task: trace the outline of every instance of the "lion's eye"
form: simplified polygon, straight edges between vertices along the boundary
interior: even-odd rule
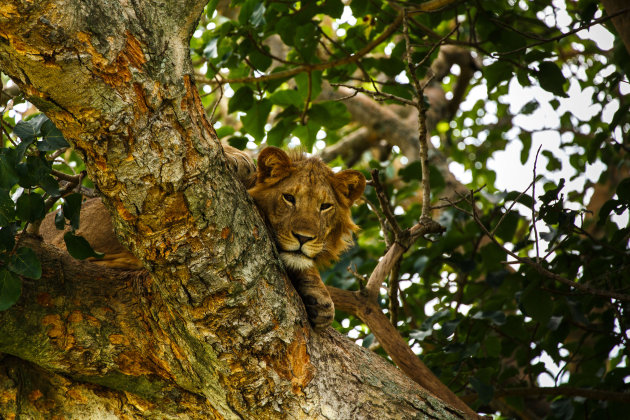
[[[289,194],[283,194],[282,196],[285,201],[293,205],[295,204],[295,198],[293,195]]]
[[[332,207],[332,204],[328,203],[322,203],[320,207],[320,211],[323,211],[328,209]]]

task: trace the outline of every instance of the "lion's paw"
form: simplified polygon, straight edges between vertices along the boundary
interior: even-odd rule
[[[246,184],[252,179],[254,174],[256,171],[256,166],[248,154],[240,150],[228,145],[224,145],[225,152],[229,169],[235,173],[239,180]]]
[[[307,295],[302,297],[308,316],[310,322],[316,331],[320,331],[330,326],[334,319],[335,311],[333,302],[328,298],[321,296],[319,298],[311,295]]]

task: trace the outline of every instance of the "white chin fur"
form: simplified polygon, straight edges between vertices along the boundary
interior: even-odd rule
[[[310,268],[314,264],[312,260],[303,255],[292,253],[287,253],[281,252],[280,256],[285,265],[289,268],[295,270],[302,270]]]

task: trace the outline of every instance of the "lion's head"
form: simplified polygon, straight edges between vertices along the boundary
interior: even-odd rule
[[[323,266],[338,258],[340,253],[352,244],[352,233],[358,229],[350,218],[350,207],[363,193],[366,183],[365,177],[359,172],[354,170],[345,170],[335,174],[320,158],[298,155],[290,157],[283,150],[273,147],[268,147],[261,152],[258,158],[258,164],[256,184],[248,191],[266,217],[273,232],[281,258],[289,269],[301,271],[316,265]]]

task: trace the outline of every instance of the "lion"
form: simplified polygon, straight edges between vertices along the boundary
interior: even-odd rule
[[[366,178],[358,171],[350,169],[335,173],[319,158],[296,153],[291,156],[279,148],[267,147],[259,154],[256,172],[251,175],[253,162],[237,149],[235,153],[225,151],[232,168],[244,183],[260,211],[275,241],[280,257],[293,284],[304,304],[311,324],[317,332],[330,326],[334,318],[334,305],[318,271],[339,259],[340,254],[353,244],[352,235],[358,228],[353,222],[350,215],[350,207],[364,193]],[[141,268],[140,262],[116,240],[106,209],[99,199],[92,199],[85,203],[81,213],[81,229],[78,233],[86,237],[96,251],[105,253],[104,259],[95,262],[111,267],[136,270]],[[49,214],[41,225],[40,232],[46,241],[63,248],[63,233],[54,229],[54,214]]]

